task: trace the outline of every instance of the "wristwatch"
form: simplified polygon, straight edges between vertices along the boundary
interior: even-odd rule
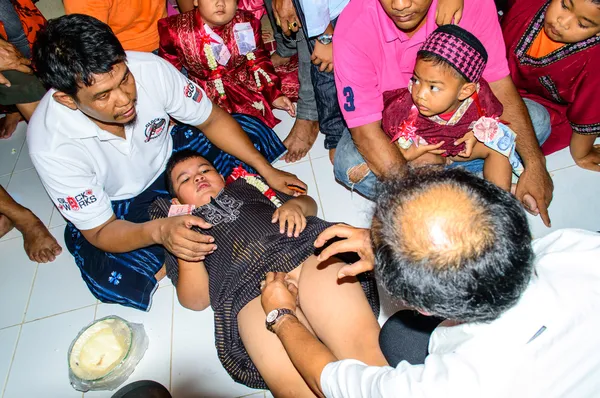
[[[333,35],[324,33],[317,37],[317,39],[320,43],[324,45],[328,45],[332,43],[332,41]]]
[[[270,312],[269,313],[266,318],[266,328],[270,331],[274,333],[275,333],[273,326],[285,315],[291,315],[295,317],[296,317],[295,313],[291,310],[286,308],[281,308],[279,309],[275,309]]]

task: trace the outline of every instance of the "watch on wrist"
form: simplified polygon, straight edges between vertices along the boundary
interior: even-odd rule
[[[269,312],[266,318],[266,328],[271,332],[275,333],[273,326],[285,315],[291,315],[296,317],[295,313],[291,310],[286,308],[279,308],[281,309],[276,309]]]
[[[324,33],[317,37],[317,39],[320,43],[324,45],[328,45],[332,43],[332,41],[333,35]]]

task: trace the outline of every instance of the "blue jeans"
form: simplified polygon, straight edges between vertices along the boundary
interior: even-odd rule
[[[336,148],[343,134],[347,129],[346,124],[339,105],[337,97],[337,91],[333,72],[321,72],[318,65],[311,64],[310,73],[318,115],[319,126],[320,130],[325,136],[324,145],[326,149],[331,149]],[[300,0],[294,0],[293,3],[295,7],[299,18],[301,19],[304,36],[308,38],[307,26]],[[312,55],[317,38],[309,38],[307,42],[309,53]],[[337,22],[337,17],[330,22],[334,28]]]
[[[375,198],[377,182],[376,176],[370,171],[358,182],[351,182],[348,176],[348,171],[353,167],[366,163],[354,144],[350,132],[346,129],[337,146],[334,161],[334,172],[336,180],[350,189],[358,192],[362,195],[372,200]],[[551,131],[550,116],[547,110],[541,105],[529,99],[524,99],[525,104],[532,122],[537,139],[541,146],[549,136]],[[483,159],[478,159],[467,162],[454,163],[447,167],[462,167],[471,172],[478,173],[483,170]]]
[[[10,0],[0,0],[0,20],[4,26],[8,42],[14,45],[26,58],[30,58],[31,56],[29,44],[20,20]]]

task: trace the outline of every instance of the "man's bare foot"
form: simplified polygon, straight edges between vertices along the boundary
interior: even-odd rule
[[[312,121],[300,119],[297,119],[292,129],[287,137],[283,142],[288,151],[283,159],[288,163],[298,161],[306,155],[314,143],[319,133],[319,126],[317,121]]]
[[[55,259],[62,251],[61,247],[45,226],[34,214],[27,210],[28,213],[20,223],[14,226],[23,234],[25,251],[31,260],[36,262],[43,263],[54,261]]]
[[[8,114],[0,120],[0,139],[6,139],[10,138],[15,131],[17,126],[19,122],[22,118],[20,112],[16,112]]]
[[[275,52],[271,56],[271,61],[274,67],[277,67],[286,64],[290,61],[291,57],[282,57]]]
[[[0,214],[0,238],[7,234],[8,232],[14,228],[14,223],[6,216],[2,214]]]
[[[539,215],[539,211],[538,209],[536,200],[529,194],[525,194],[523,197],[522,201],[521,201],[526,211],[535,216]],[[516,184],[512,184],[511,186],[511,190],[510,190],[513,195],[515,195],[516,191]]]
[[[166,271],[166,265],[163,265],[155,275],[157,282],[161,281],[167,274]]]

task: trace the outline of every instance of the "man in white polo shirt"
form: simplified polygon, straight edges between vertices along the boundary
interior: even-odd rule
[[[427,325],[412,320],[411,311],[402,311],[385,322],[380,335],[381,348],[390,366],[369,366],[355,359],[341,357],[327,348],[294,315],[297,304],[302,308],[302,300],[293,284],[287,284],[284,274],[268,273],[261,298],[268,326],[277,336],[297,369],[318,396],[346,398],[415,397],[485,398],[496,397],[596,397],[600,389],[600,316],[600,234],[579,230],[559,230],[532,243],[525,213],[514,196],[464,170],[422,169],[411,170],[404,179],[383,181],[379,189],[371,231],[340,225],[329,228],[318,237],[315,246],[321,246],[335,236],[346,238],[327,247],[318,258],[323,261],[337,253],[356,251],[362,260],[339,270],[340,283],[344,283],[344,276],[374,269],[379,285],[395,299],[424,318],[436,318]],[[264,342],[277,350],[279,340]],[[339,312],[352,310],[341,306]]]
[[[151,54],[124,51],[116,37],[107,25],[89,16],[74,14],[50,21],[45,31],[38,36],[34,52],[34,58],[39,77],[51,89],[42,100],[30,122],[27,137],[31,158],[49,195],[68,222],[65,234],[65,245],[74,256],[83,278],[94,295],[103,302],[113,302],[144,310],[149,310],[152,295],[157,286],[156,275],[163,265],[164,247],[179,257],[191,261],[199,261],[216,249],[213,239],[189,230],[192,226],[209,227],[203,220],[190,215],[150,221],[147,208],[157,196],[167,194],[163,172],[171,153],[185,148],[196,150],[214,163],[219,172],[226,175],[241,161],[264,176],[273,188],[292,194],[288,184],[306,186],[293,175],[276,170],[270,165],[286,150],[274,132],[255,119],[241,115],[236,117],[244,126],[250,138],[229,114],[212,104],[203,91],[163,60]],[[170,117],[189,126],[170,127]]]

